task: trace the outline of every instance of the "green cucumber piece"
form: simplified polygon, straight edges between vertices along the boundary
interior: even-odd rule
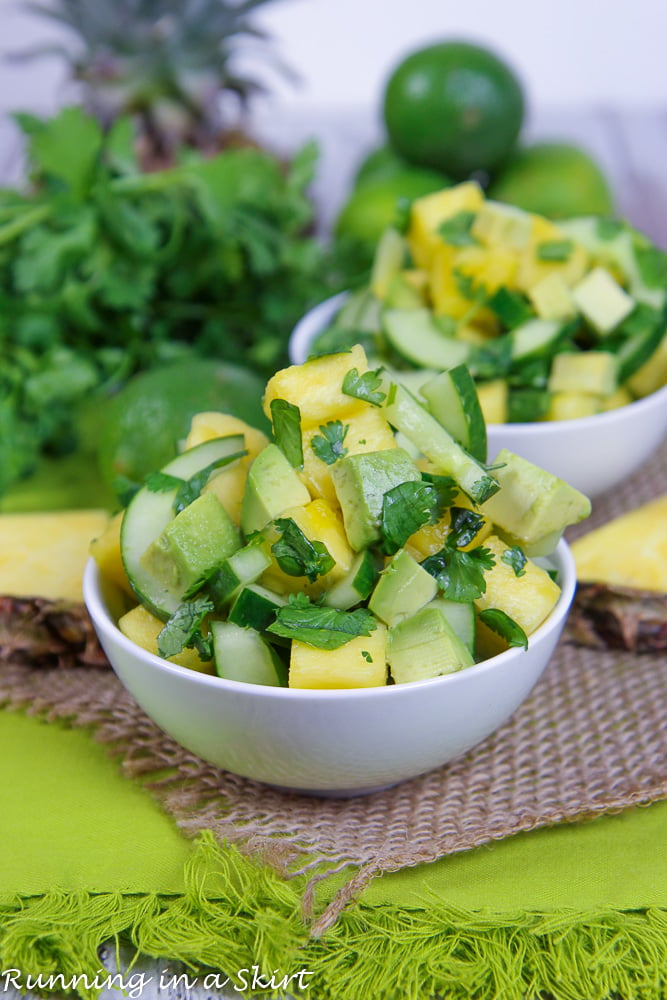
[[[166,620],[176,611],[183,597],[184,588],[177,583],[158,579],[142,564],[142,557],[149,547],[159,538],[175,516],[173,506],[178,487],[162,492],[155,492],[144,485],[134,496],[124,514],[121,533],[121,556],[128,579],[139,600],[159,618]],[[163,474],[186,481],[215,462],[232,462],[245,453],[244,435],[231,435],[226,437],[214,439],[192,448],[173,459],[161,470]]]
[[[228,620],[242,627],[254,629],[258,632],[264,632],[270,624],[274,621],[277,610],[288,602],[285,598],[271,590],[259,584],[250,584],[242,588],[231,607],[228,616]]]
[[[480,462],[485,462],[487,457],[487,443],[486,426],[478,398],[474,381],[468,369],[464,365],[460,365],[443,372],[427,382],[419,390],[426,401],[430,412],[461,446]]]
[[[563,336],[569,329],[569,324],[563,324],[562,320],[534,318],[515,328],[511,335],[511,357],[513,362],[523,361],[528,358],[542,357],[551,355]]]
[[[475,606],[473,602],[462,602],[454,601],[438,596],[433,599],[427,606],[437,608],[443,615],[457,636],[469,650],[473,656],[475,651],[476,623]]]
[[[344,610],[350,609],[369,597],[378,579],[379,570],[376,558],[369,549],[359,552],[345,577],[332,586],[323,596],[323,605]]]
[[[644,364],[651,358],[660,344],[665,333],[664,320],[651,327],[637,332],[629,337],[617,351],[618,369],[618,384],[623,384]]]
[[[488,471],[484,465],[462,448],[448,432],[404,386],[394,383],[388,383],[383,409],[386,418],[393,427],[404,434],[434,465],[440,474],[451,476],[463,492],[475,503],[482,504],[500,488],[498,482]]]
[[[444,334],[427,308],[411,309],[385,309],[383,313],[383,328],[387,340],[399,355],[417,366],[434,368],[438,370],[446,369],[466,362],[470,355],[471,347],[469,343]]]
[[[257,631],[239,626],[231,621],[211,621],[214,660],[217,674],[223,679],[270,686],[287,686],[288,678],[287,667],[269,644],[265,642]]]
[[[242,587],[255,582],[272,563],[271,557],[268,551],[266,541],[262,538],[255,538],[246,545],[239,549],[226,559],[218,570],[208,582],[207,590],[217,608],[225,605],[235,598]]]

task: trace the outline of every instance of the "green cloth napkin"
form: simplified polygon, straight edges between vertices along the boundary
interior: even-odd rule
[[[299,912],[304,885],[297,879],[285,882],[268,869],[214,844],[211,836],[186,841],[138,782],[125,779],[108,753],[85,733],[5,710],[0,717],[0,971],[20,968],[22,975],[94,976],[99,967],[96,949],[105,940],[122,934],[146,955],[187,962],[193,969],[230,971],[238,993],[248,995],[249,979],[234,980],[239,971],[257,966],[276,984],[283,975],[289,989],[314,999],[361,1000],[369,994],[388,1000],[423,1000],[443,991],[450,1000],[478,997],[529,1000],[546,990],[559,1000],[593,1000],[617,996],[630,1000],[656,1000],[667,995],[667,802],[586,823],[532,831],[437,862],[379,877],[319,940],[311,938]],[[81,979],[76,985],[81,996],[95,996],[96,989]],[[321,909],[333,889],[324,886],[317,897]]]

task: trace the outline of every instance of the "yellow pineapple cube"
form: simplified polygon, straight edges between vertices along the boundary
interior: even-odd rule
[[[429,291],[435,315],[447,315],[460,320],[476,309],[476,304],[462,294],[455,273],[457,254],[457,248],[440,242],[434,249],[430,257],[429,280]]]
[[[476,385],[478,398],[486,424],[500,424],[507,422],[508,412],[508,400],[509,388],[507,383],[503,378]]]
[[[467,246],[460,250],[456,259],[456,268],[464,275],[472,278],[476,287],[481,286],[492,295],[502,286],[513,288],[518,264],[518,254],[515,250],[498,247],[490,249],[479,246]]]
[[[386,649],[387,628],[378,621],[377,628],[368,636],[355,637],[336,650],[322,650],[296,640],[292,644],[289,674],[289,688],[330,689],[361,688],[383,686],[387,683]]]
[[[628,387],[635,397],[644,397],[656,391],[667,383],[667,332],[658,347],[651,357],[629,378],[627,383]]]
[[[484,195],[480,186],[473,180],[415,199],[412,203],[407,241],[413,259],[418,268],[429,268],[435,248],[443,245],[438,229],[443,222],[463,211],[475,212],[484,204]]]
[[[270,442],[264,433],[241,419],[229,414],[216,411],[204,411],[194,415],[191,420],[189,432],[185,441],[184,450],[188,450],[204,442],[220,437],[237,434],[243,434],[245,439],[245,447],[248,452],[248,456],[251,460]]]
[[[158,655],[158,636],[164,625],[162,621],[154,616],[141,605],[137,605],[119,618],[118,625],[120,631],[136,644],[154,655]],[[185,649],[181,652],[169,658],[169,661],[196,671],[211,674],[215,673],[213,661],[202,661],[195,649]]]
[[[82,601],[82,578],[92,539],[102,534],[110,516],[106,511],[94,509],[46,513],[0,514],[0,594],[17,597],[38,597],[76,601]]]
[[[548,421],[566,420],[575,419],[593,415],[601,411],[601,397],[596,394],[577,391],[562,391],[552,393],[546,417]]]
[[[134,594],[126,574],[121,554],[121,530],[124,511],[119,511],[108,522],[101,533],[90,542],[90,554],[95,560],[103,576],[111,580],[129,594]]]
[[[450,515],[447,513],[433,524],[424,525],[408,539],[404,547],[415,560],[420,562],[429,556],[438,552],[445,544],[450,524]]]
[[[327,573],[311,582],[302,576],[297,577],[287,574],[277,565],[273,565],[261,576],[261,583],[280,594],[303,592],[312,597],[318,596],[347,574],[353,562],[354,554],[347,539],[341,514],[323,499],[316,499],[302,507],[289,508],[281,514],[281,518],[292,518],[309,540],[323,543],[335,563],[334,567]],[[278,537],[277,531],[275,539],[271,535],[271,540],[275,541]]]
[[[634,397],[626,387],[622,386],[609,395],[601,398],[600,405],[600,412],[606,412],[627,405],[633,401]]]
[[[379,408],[367,403],[364,408],[348,417],[343,423],[347,428],[343,444],[349,454],[357,454],[394,448],[398,446],[393,432]],[[319,426],[304,429],[302,439],[304,462],[300,476],[313,497],[325,498],[332,506],[337,506],[338,502],[331,475],[332,466],[321,459],[312,447],[313,438],[323,434]]]
[[[241,512],[248,471],[252,459],[248,456],[222,468],[211,478],[202,491],[202,493],[211,492],[216,496],[234,523],[239,527],[241,520]]]
[[[281,398],[299,407],[302,429],[350,416],[369,405],[342,392],[342,383],[348,371],[356,368],[361,375],[369,369],[364,349],[359,345],[355,345],[347,352],[315,358],[300,365],[291,366],[279,371],[268,380],[263,401],[264,410],[270,420],[270,404],[273,399]]]
[[[474,601],[478,610],[493,608],[500,609],[516,621],[528,636],[542,624],[554,608],[560,596],[560,589],[547,572],[529,559],[525,565],[523,574],[517,576],[512,566],[503,560],[503,555],[509,548],[497,535],[490,535],[484,539],[484,547],[490,549],[495,559],[495,566],[490,570],[485,571],[486,592]]]
[[[553,274],[558,274],[569,289],[584,277],[589,265],[589,255],[581,245],[572,241],[555,223],[543,217],[534,215],[530,242],[526,248],[519,253],[516,277],[516,285],[519,289],[528,293],[543,280]],[[538,256],[542,244],[566,242],[573,243],[571,251],[564,261],[544,261]]]

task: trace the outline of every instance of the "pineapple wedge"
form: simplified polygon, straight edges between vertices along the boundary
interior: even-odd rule
[[[109,521],[109,514],[102,510],[74,510],[70,511],[47,513],[8,514],[0,515],[0,594],[15,596],[36,596],[54,600],[82,602],[82,576],[92,540],[103,533]]]
[[[578,579],[583,582],[595,582],[667,593],[667,495],[663,495],[627,513],[584,535],[572,543],[571,550],[576,563]]]
[[[323,650],[296,640],[292,643],[289,677],[289,688],[331,689],[385,686],[387,679],[386,647],[387,639],[387,628],[378,621],[377,628],[368,636],[360,636],[351,640],[339,649]]]

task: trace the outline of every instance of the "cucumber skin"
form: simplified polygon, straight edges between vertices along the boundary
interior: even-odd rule
[[[139,600],[156,616],[166,621],[179,605],[183,595],[165,586],[144,571],[140,561],[143,554],[151,543],[156,540],[174,517],[173,502],[178,488],[165,492],[154,492],[144,486],[135,495],[125,511],[121,531],[121,556],[128,579]],[[244,453],[245,443],[243,435],[230,435],[202,443],[171,460],[161,471],[166,474],[181,478],[189,478],[215,461],[240,453]]]

